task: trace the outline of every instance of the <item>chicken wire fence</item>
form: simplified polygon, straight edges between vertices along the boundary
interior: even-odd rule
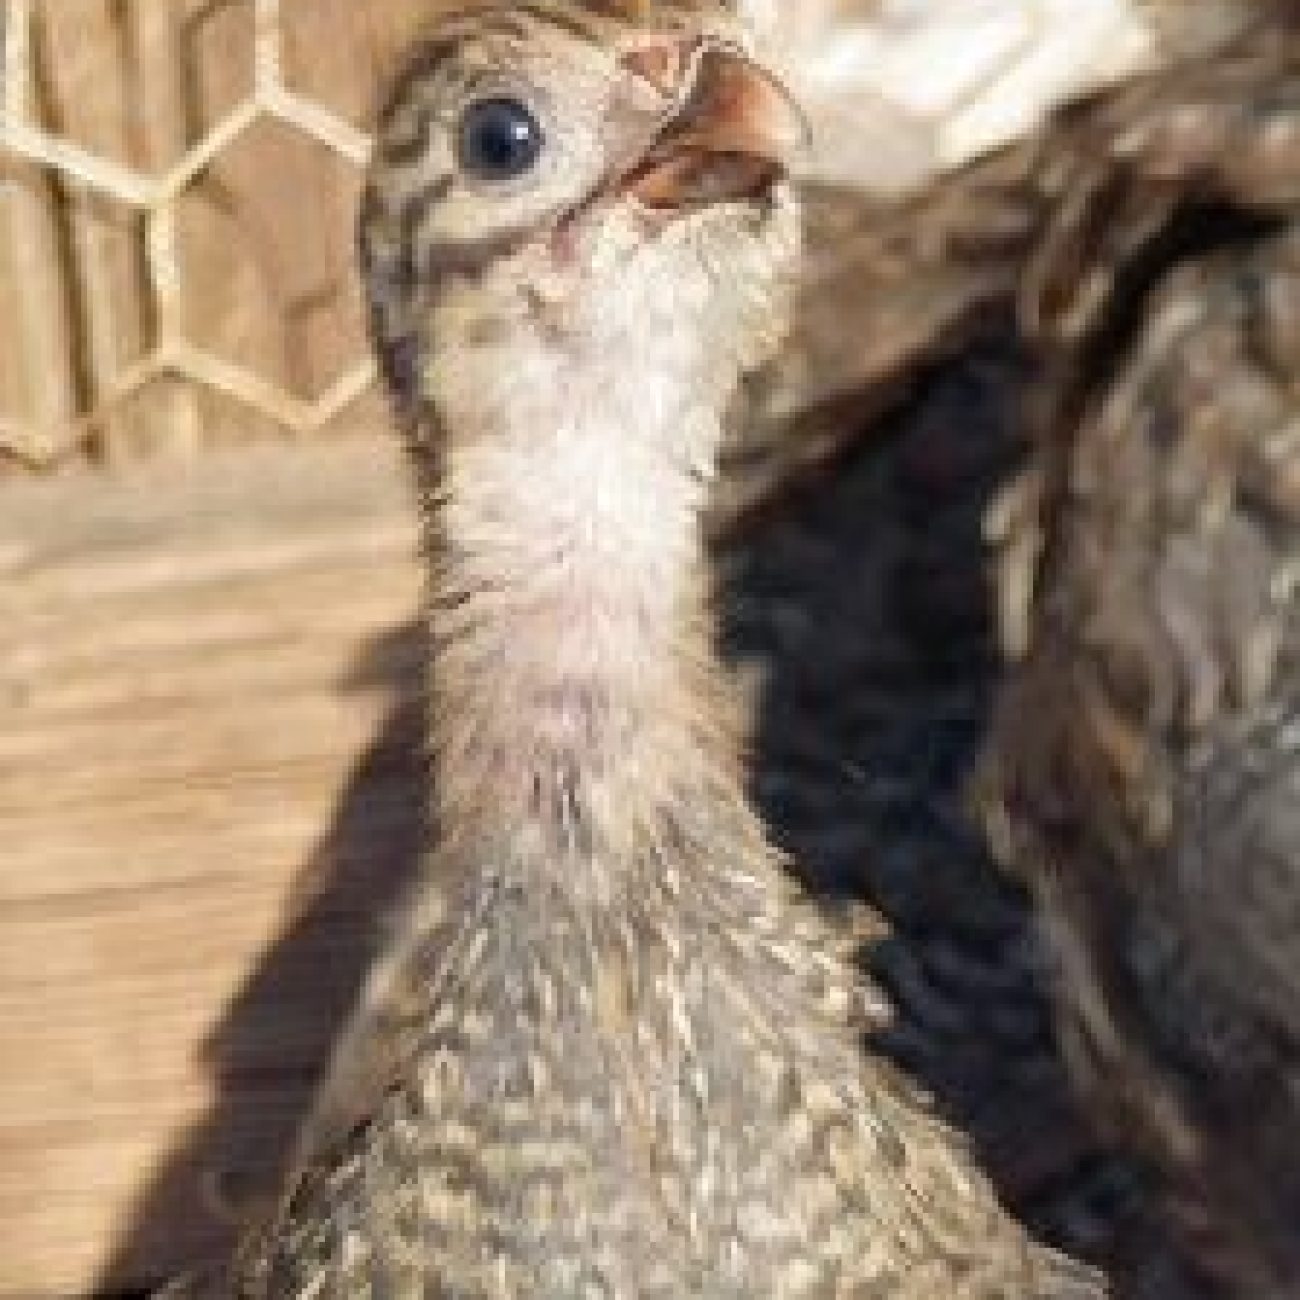
[[[175,0],[138,0],[106,6],[99,0],[3,0],[3,100],[0,129],[0,459],[37,468],[142,442],[203,445],[215,398],[233,423],[267,424],[296,435],[320,432],[373,387],[374,368],[365,348],[350,267],[350,213],[371,142],[362,129],[318,96],[292,84],[286,70],[287,3],[263,0],[177,4]],[[263,238],[292,260],[327,191],[334,227],[326,288],[308,284],[300,299],[329,299],[335,314],[308,378],[294,372],[302,342],[290,329],[268,346],[264,327],[250,322],[275,295],[244,294],[254,302],[205,322],[206,302],[229,297],[257,221],[209,222],[206,248],[188,249],[186,211],[248,142],[268,133],[234,169],[235,179],[280,172],[275,159],[294,157],[330,174],[303,193],[292,176],[279,176],[276,202],[261,201]],[[213,111],[188,112],[198,128],[163,122],[190,91],[196,65],[207,63],[224,82],[244,82]],[[351,63],[346,9],[316,1],[301,16],[316,27],[301,44],[332,24],[338,69]],[[84,46],[97,39],[116,56],[127,50],[124,82],[116,87],[104,61],[87,60]],[[227,217],[240,206],[228,176],[205,207]],[[140,90],[151,64],[173,82],[173,95]],[[212,51],[184,47],[205,26],[220,28]],[[111,139],[103,124],[113,118],[134,127]],[[253,253],[250,260],[263,271],[277,259]],[[157,138],[170,134],[171,157]]]

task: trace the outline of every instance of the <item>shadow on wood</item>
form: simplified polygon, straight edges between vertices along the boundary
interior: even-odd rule
[[[360,763],[316,852],[301,872],[296,915],[251,974],[202,1048],[200,1065],[214,1082],[212,1109],[168,1157],[135,1206],[130,1227],[101,1278],[100,1291],[120,1292],[145,1280],[159,1281],[159,1261],[178,1259],[178,1240],[189,1244],[189,1261],[203,1260],[228,1250],[241,1213],[272,1192],[336,1033],[355,1002],[383,926],[416,871],[421,843],[422,774],[419,681],[421,630],[415,625],[397,630],[366,649],[355,685],[382,686],[397,701]],[[197,1190],[209,1215],[197,1221],[192,1216]]]

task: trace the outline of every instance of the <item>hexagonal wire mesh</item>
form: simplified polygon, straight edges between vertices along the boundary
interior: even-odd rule
[[[309,397],[187,338],[185,322],[186,271],[178,254],[179,210],[182,200],[223,156],[262,123],[273,122],[318,145],[359,173],[370,150],[370,137],[321,104],[289,87],[284,74],[285,28],[281,0],[252,0],[252,78],[248,90],[162,171],[148,172],[109,157],[44,124],[38,110],[37,59],[39,0],[6,0],[3,11],[3,97],[0,109],[0,199],[17,188],[7,172],[16,167],[35,169],[59,194],[112,202],[141,222],[140,256],[150,319],[149,338],[141,354],[113,367],[106,381],[61,403],[45,400],[46,413],[0,414],[0,454],[32,466],[49,466],[81,451],[112,413],[161,380],[179,381],[232,399],[246,411],[294,434],[310,434],[329,424],[372,385],[375,370],[370,359],[355,358],[316,394]],[[0,339],[9,331],[19,364],[49,351],[49,329],[42,340],[41,314],[49,318],[51,303],[33,300],[56,293],[33,272],[35,244],[51,241],[48,210],[11,216],[7,236],[12,262],[10,278],[22,280],[7,322],[0,318]],[[28,390],[58,386],[40,374],[28,378]]]

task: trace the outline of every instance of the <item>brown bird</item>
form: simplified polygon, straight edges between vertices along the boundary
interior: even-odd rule
[[[798,208],[783,175],[802,133],[788,96],[745,52],[727,15],[698,4],[494,4],[437,26],[414,53],[385,110],[362,218],[363,259],[378,349],[407,434],[428,530],[430,844],[422,882],[340,1048],[274,1222],[253,1238],[218,1293],[248,1297],[938,1297],[1092,1297],[1101,1293],[1090,1273],[1033,1245],[1004,1212],[958,1141],[884,1063],[863,1057],[854,1024],[855,983],[840,940],[794,888],[746,801],[732,701],[714,654],[699,522],[728,407],[741,378],[779,345],[800,248]]]
[[[1261,5],[1258,26],[1225,51],[1112,96],[1070,117],[1035,147],[1051,215],[1021,293],[1021,318],[1047,369],[1032,404],[1033,453],[1028,469],[995,509],[993,532],[1002,545],[1001,600],[1006,641],[1016,663],[1000,706],[980,789],[993,840],[1034,889],[1055,963],[1061,1033],[1076,1081],[1115,1137],[1154,1158],[1169,1178],[1171,1207],[1191,1248],[1230,1295],[1271,1300],[1300,1295],[1300,608],[1300,9]]]

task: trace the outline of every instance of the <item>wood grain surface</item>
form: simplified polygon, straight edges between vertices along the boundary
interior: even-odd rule
[[[419,772],[411,686],[419,648],[409,627],[419,594],[413,526],[393,448],[376,437],[310,451],[272,447],[152,469],[120,481],[7,481],[0,490],[0,1091],[0,1296],[32,1300],[138,1286],[219,1246],[247,1195],[274,1170],[327,1044],[360,976],[368,937],[412,861]]]

